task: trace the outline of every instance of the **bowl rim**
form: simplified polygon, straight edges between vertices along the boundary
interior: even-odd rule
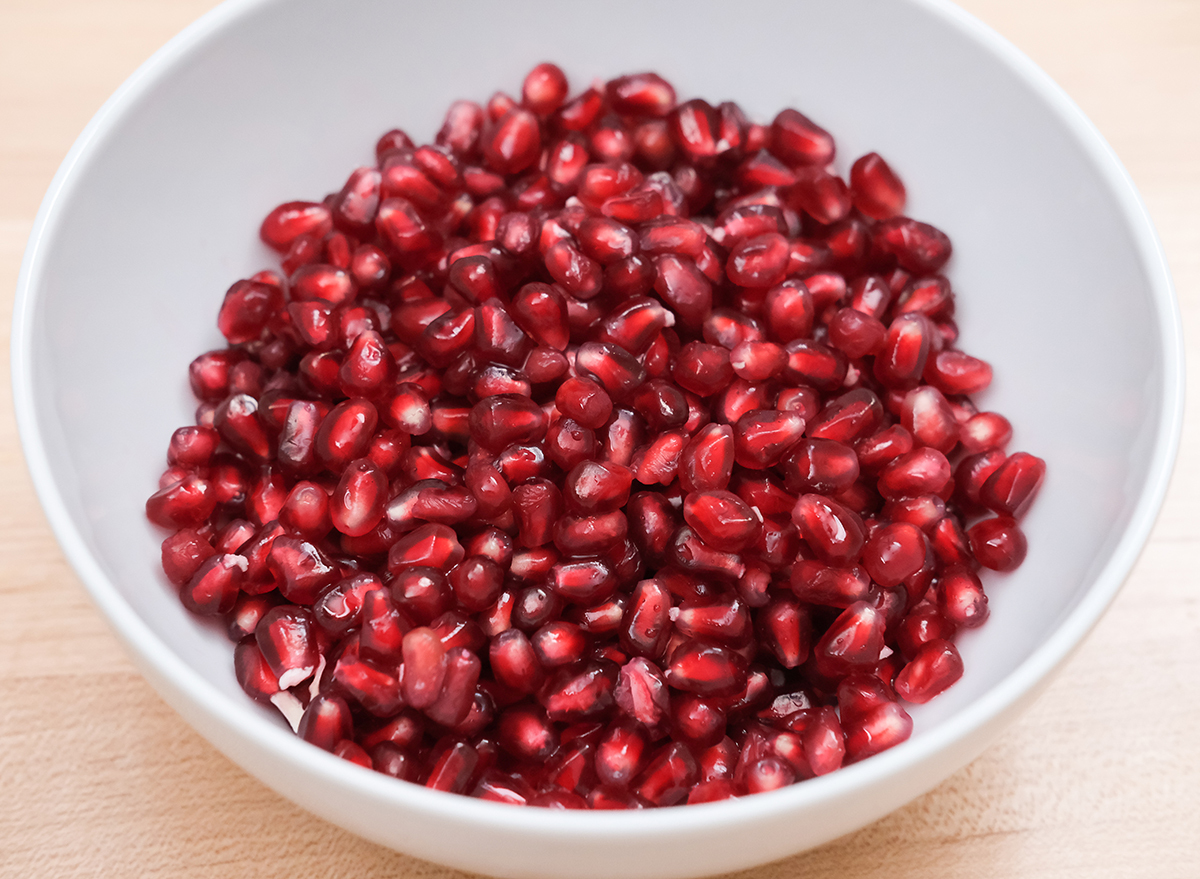
[[[1077,605],[1031,655],[975,701],[922,735],[864,762],[769,794],[678,809],[578,814],[568,811],[517,808],[400,783],[313,747],[225,695],[189,667],[130,607],[93,557],[69,513],[44,446],[34,398],[33,319],[45,264],[42,255],[59,230],[60,218],[95,151],[160,80],[244,17],[281,0],[227,0],[192,23],[156,51],[109,97],[82,131],[59,167],[38,210],[22,260],[15,297],[11,343],[12,387],[20,441],[37,495],[61,548],[93,599],[135,658],[149,667],[213,721],[251,739],[256,746],[343,790],[443,818],[500,829],[534,831],[563,839],[627,839],[749,823],[840,798],[900,775],[987,726],[1032,693],[1075,650],[1111,603],[1143,549],[1161,508],[1178,452],[1184,407],[1184,362],[1182,326],[1168,266],[1150,216],[1130,176],[1102,135],[1066,93],[1021,51],[975,17],[946,0],[906,0],[909,4],[936,16],[995,57],[1018,77],[1064,124],[1110,190],[1131,233],[1156,311],[1164,374],[1150,466],[1127,527],[1109,560]],[[149,680],[167,701],[173,703],[161,681]]]

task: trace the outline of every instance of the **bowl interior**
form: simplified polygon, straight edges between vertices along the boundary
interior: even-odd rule
[[[759,122],[792,105],[835,134],[839,172],[866,151],[880,151],[908,184],[909,214],[946,230],[956,250],[947,271],[957,292],[961,347],[995,365],[995,384],[976,403],[1007,415],[1016,427],[1013,447],[1045,457],[1050,475],[1026,523],[1029,559],[1015,575],[985,577],[993,616],[984,628],[960,638],[967,674],[949,693],[916,712],[915,742],[931,734],[1017,669],[1078,606],[1106,567],[1129,564],[1136,549],[1119,543],[1134,517],[1147,518],[1146,486],[1164,473],[1164,429],[1180,366],[1168,332],[1174,316],[1162,267],[1153,263],[1136,202],[1091,133],[957,13],[923,3],[750,2],[730,16],[727,4],[696,2],[681,16],[678,6],[615,0],[601,7],[540,2],[421,4],[294,0],[227,7],[149,65],[91,129],[51,198],[27,265],[26,311],[17,328],[26,436],[35,427],[44,448],[28,450],[42,489],[61,496],[63,517],[51,511],[58,533],[73,532],[97,566],[86,576],[92,589],[120,599],[190,670],[247,712],[257,711],[235,684],[226,637],[187,615],[157,569],[161,533],[144,521],[143,501],[154,490],[171,430],[194,419],[186,366],[197,353],[223,345],[214,321],[223,293],[234,280],[276,263],[255,234],[262,216],[279,201],[319,198],[339,188],[352,167],[371,162],[374,140],[396,125],[420,140],[431,140],[446,106],[460,96],[483,100],[498,87],[517,94],[525,71],[541,59],[559,62],[578,89],[594,78],[653,68],[673,81],[681,96],[736,100]]]

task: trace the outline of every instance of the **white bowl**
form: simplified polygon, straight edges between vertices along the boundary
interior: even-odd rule
[[[222,5],[171,41],[125,83],[89,124],[55,176],[30,238],[18,286],[13,338],[14,393],[24,447],[42,503],[67,556],[151,682],[173,707],[231,759],[298,804],[370,840],[456,867],[505,876],[586,877],[680,877],[741,868],[799,851],[861,827],[922,793],[976,756],[1026,706],[1099,618],[1132,566],[1157,514],[1175,455],[1181,420],[1183,361],[1179,320],[1166,267],[1150,222],[1130,180],[1098,133],[1063,93],[1012,46],[945,2],[775,2],[660,4],[615,0],[600,6],[518,0],[503,4],[245,0]],[[909,742],[858,765],[774,793],[716,804],[638,813],[568,813],[516,808],[433,792],[360,769],[302,742],[245,697],[233,678],[230,643],[186,614],[157,571],[160,535],[143,517],[171,430],[193,418],[185,371],[193,355],[221,344],[214,315],[230,281],[271,264],[255,233],[260,219],[275,203],[336,190],[351,168],[368,160],[377,134],[395,125],[429,139],[450,100],[518,89],[525,70],[545,58],[564,64],[576,85],[623,72],[656,68],[688,95],[735,99],[761,121],[791,104],[835,133],[842,172],[853,157],[876,148],[899,170],[910,190],[909,213],[950,233],[963,347],[995,364],[997,379],[982,401],[1016,424],[1015,446],[1046,458],[1048,481],[1025,523],[1031,546],[1026,564],[1014,575],[988,577],[992,616],[987,626],[960,639],[967,674],[948,693],[914,713],[917,729]]]

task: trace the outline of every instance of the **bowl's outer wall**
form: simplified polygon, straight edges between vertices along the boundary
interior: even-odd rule
[[[756,816],[738,840],[655,814],[638,819],[655,833],[622,849],[620,875],[686,875],[734,868],[788,853],[856,828],[928,788],[974,755],[1025,696],[1016,691],[951,734],[952,721],[996,691],[1105,579],[1108,599],[1141,545],[1122,539],[1131,525],[1145,538],[1174,450],[1181,362],[1168,281],[1137,198],[1095,134],[1062,116],[1064,103],[995,54],[998,39],[938,4],[859,0],[725,5],[610,2],[601,7],[530,2],[419,4],[279,0],[224,6],[158,55],[95,120],[52,187],[27,253],[14,343],[18,405],[34,475],[49,514],[74,563],[164,696],[229,755],[294,800],[374,839],[475,870],[534,876],[527,848],[551,843],[496,828],[495,809],[449,808],[474,829],[470,852],[448,847],[444,814],[423,827],[410,810],[439,800],[354,779],[288,743],[246,701],[232,676],[229,642],[185,613],[157,570],[159,533],[143,519],[144,498],[153,490],[171,430],[193,420],[186,366],[199,351],[223,345],[213,319],[228,284],[273,262],[255,234],[261,217],[278,202],[336,191],[352,167],[371,162],[374,138],[393,125],[431,139],[447,104],[461,96],[484,100],[498,85],[517,94],[524,71],[542,59],[560,62],[578,88],[597,76],[654,68],[676,83],[682,98],[737,99],[756,120],[794,105],[837,136],[841,173],[862,152],[880,150],[909,185],[909,213],[947,230],[957,249],[948,271],[957,291],[962,348],[994,362],[997,379],[977,403],[1007,414],[1016,426],[1015,445],[1048,460],[1048,482],[1027,521],[1030,556],[1018,574],[989,578],[992,619],[959,641],[968,671],[959,685],[915,714],[918,726],[908,753],[874,789],[857,770],[708,814]],[[633,825],[597,822],[559,837],[575,857],[542,859],[546,875],[613,875],[613,845],[598,828]],[[776,820],[791,824],[792,833],[760,834]],[[374,800],[369,818],[354,798]]]

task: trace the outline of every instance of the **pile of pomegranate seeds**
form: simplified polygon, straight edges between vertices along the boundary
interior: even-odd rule
[[[342,189],[319,202],[287,202],[266,216],[260,236],[282,255],[282,272],[264,271],[229,288],[217,320],[229,347],[199,355],[190,367],[198,423],[175,431],[148,518],[175,532],[163,542],[162,565],[189,610],[227,623],[238,681],[251,697],[277,706],[306,740],[365,767],[429,787],[513,804],[606,809],[698,803],[779,788],[869,757],[908,738],[913,723],[902,705],[929,701],[963,674],[954,633],[983,624],[989,611],[977,569],[1013,570],[1027,547],[1017,522],[1041,484],[1045,463],[1027,453],[1006,454],[1010,422],[970,402],[991,381],[990,365],[955,348],[954,295],[941,270],[952,250],[943,232],[903,215],[905,187],[876,153],[855,160],[848,184],[833,172],[834,138],[793,108],[767,126],[751,123],[735,103],[677,102],[673,87],[652,72],[621,77],[570,99],[564,73],[546,63],[530,72],[520,96],[452,104],[434,145],[417,146],[399,129],[378,140],[376,165],[355,170]]]

